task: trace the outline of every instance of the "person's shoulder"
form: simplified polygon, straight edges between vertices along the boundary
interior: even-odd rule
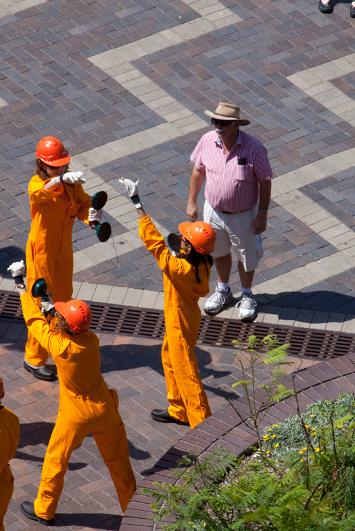
[[[216,131],[209,131],[204,134],[201,137],[198,143],[198,145],[203,147],[215,145],[217,138],[217,134],[214,132]]]
[[[209,141],[215,141],[217,137],[217,135],[215,131],[208,131],[200,138]]]

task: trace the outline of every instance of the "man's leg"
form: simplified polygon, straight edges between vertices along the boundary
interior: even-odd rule
[[[207,299],[204,305],[204,311],[208,314],[215,315],[221,311],[233,300],[233,296],[229,286],[229,281],[232,264],[232,256],[230,252],[228,255],[213,258],[217,273],[217,286],[214,293]]]
[[[230,252],[229,254],[225,256],[217,257],[214,259],[214,263],[216,268],[218,280],[218,282],[226,284],[229,284],[229,280],[231,271],[232,263],[232,257]]]
[[[204,302],[204,311],[208,314],[215,315],[221,311],[234,299],[229,286],[229,281],[232,263],[231,248],[231,243],[229,235],[224,222],[218,214],[206,201],[204,208],[204,221],[211,224],[215,231],[216,235],[215,248],[212,254],[216,268],[218,280],[215,292]]]
[[[239,307],[239,315],[241,320],[246,321],[253,321],[256,316],[256,303],[253,297],[252,290],[252,286],[255,270],[250,271],[246,271],[242,262],[238,261],[238,270],[241,284],[242,298],[237,304],[237,307]]]
[[[250,290],[251,290],[254,276],[255,270],[251,271],[245,271],[244,267],[242,263],[243,262],[238,261],[238,270],[242,288],[246,288]]]

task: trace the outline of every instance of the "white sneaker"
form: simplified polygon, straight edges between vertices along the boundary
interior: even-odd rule
[[[227,291],[221,291],[216,287],[214,292],[207,300],[204,304],[204,309],[205,313],[210,314],[216,314],[223,310],[233,299],[233,295],[230,289]]]
[[[239,316],[242,321],[252,321],[255,319],[256,315],[256,309],[257,303],[252,297],[244,296],[243,297],[237,304],[237,308],[239,308]]]

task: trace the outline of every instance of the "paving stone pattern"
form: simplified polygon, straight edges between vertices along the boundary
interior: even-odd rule
[[[23,257],[29,226],[27,183],[33,172],[35,143],[45,134],[60,135],[73,156],[72,169],[84,169],[87,179],[85,187],[90,194],[103,188],[110,194],[105,213],[113,228],[113,237],[105,244],[98,243],[94,232],[77,222],[74,232],[75,270],[74,294],[89,300],[158,308],[162,306],[161,275],[136,234],[136,213],[117,182],[117,176],[139,177],[141,195],[145,206],[165,235],[184,219],[190,169],[189,156],[199,137],[210,128],[203,109],[213,109],[219,100],[235,101],[252,122],[246,130],[260,138],[267,148],[275,175],[268,229],[264,239],[265,255],[254,280],[260,321],[351,332],[355,331],[355,238],[354,233],[355,101],[355,67],[354,20],[349,17],[349,5],[338,2],[331,17],[319,14],[317,1],[301,0],[185,0],[7,0],[0,5],[0,290],[14,289],[6,269],[12,261]],[[149,409],[165,404],[165,391],[159,356],[160,343],[154,341],[102,336],[104,377],[120,390],[122,414],[127,426],[136,473],[142,476],[187,429],[180,426],[158,426],[149,420]],[[13,465],[17,486],[6,521],[6,530],[32,528],[19,515],[18,503],[35,495],[46,445],[56,413],[57,385],[35,381],[22,368],[24,326],[0,321],[1,372],[7,387],[6,405],[14,409],[22,421],[22,442]],[[120,521],[118,506],[107,474],[90,437],[74,452],[59,509],[58,525],[66,529],[118,529]],[[202,373],[214,413],[224,404],[233,378],[239,376],[233,351],[211,348],[198,350]],[[236,297],[240,289],[235,264],[231,279]],[[237,313],[232,307],[222,315],[235,318]]]

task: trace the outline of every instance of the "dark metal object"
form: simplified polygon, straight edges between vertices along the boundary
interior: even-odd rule
[[[96,232],[98,239],[102,242],[106,242],[109,238],[111,234],[111,225],[107,222],[99,223],[101,222],[92,222],[91,226]],[[105,205],[107,201],[107,193],[104,191],[99,191],[93,195],[92,200],[92,207],[96,210],[101,210]]]

